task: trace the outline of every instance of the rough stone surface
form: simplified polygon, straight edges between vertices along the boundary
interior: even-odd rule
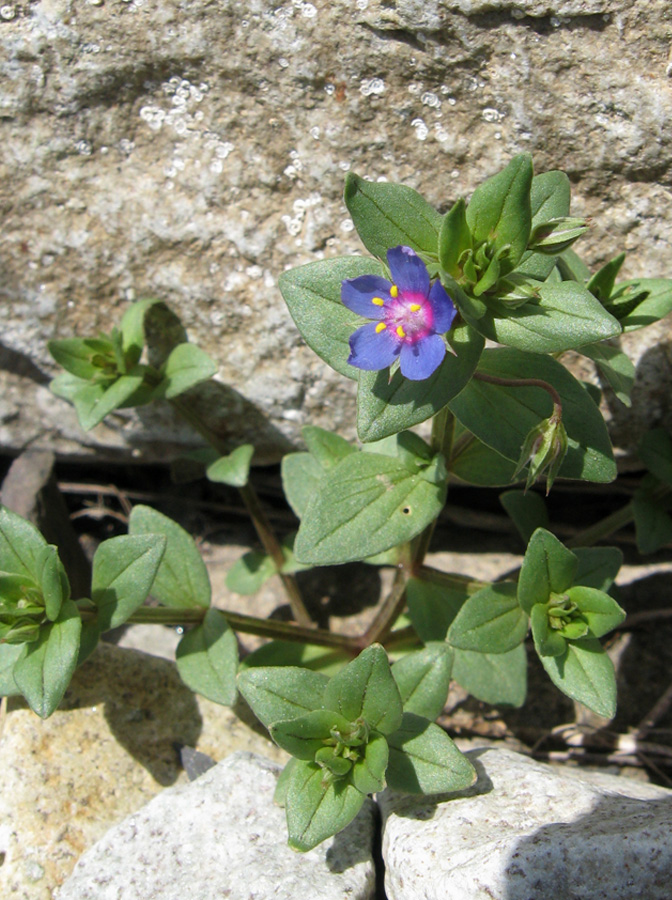
[[[537,169],[565,168],[574,184],[575,212],[593,217],[593,230],[581,243],[591,264],[601,264],[624,248],[631,252],[624,274],[668,276],[672,230],[672,84],[668,59],[672,13],[667,0],[345,0],[305,2],[139,0],[79,3],[68,0],[18,0],[0,8],[0,207],[3,215],[1,441],[7,447],[48,444],[63,453],[82,454],[102,447],[109,456],[163,457],[191,439],[166,410],[118,415],[84,438],[69,408],[49,397],[44,383],[54,371],[45,349],[47,339],[108,329],[133,297],[161,296],[179,312],[194,339],[219,362],[221,379],[234,384],[273,427],[262,439],[264,458],[273,458],[306,420],[353,433],[353,386],[335,375],[304,346],[275,288],[282,270],[315,258],[362,251],[341,198],[345,171],[413,185],[441,209],[502,167],[516,152],[532,151]],[[622,408],[613,408],[618,439],[631,446],[633,425],[672,424],[670,382],[670,332],[667,324],[653,334],[624,342],[641,367],[637,411],[621,423]],[[231,409],[231,443],[242,439],[244,414]],[[654,375],[654,403],[647,404]]]
[[[0,871],[0,897],[16,900],[51,900],[54,889],[66,879],[81,854],[103,836],[108,829],[144,805],[166,786],[186,782],[175,745],[189,745],[218,760],[237,750],[256,752],[283,764],[287,757],[266,737],[251,729],[231,710],[195,696],[181,683],[173,663],[144,654],[103,644],[76,673],[61,708],[45,722],[15,700],[11,702],[0,743],[0,768],[4,776],[0,799],[0,850],[5,856]]]
[[[385,791],[379,798],[384,824],[383,846],[388,900],[415,900],[440,897],[449,900],[626,900],[635,896],[655,900],[669,900],[672,877],[672,848],[669,837],[672,820],[672,791],[618,777],[549,767],[507,749],[484,749],[468,753],[479,773],[478,784],[443,804]]]
[[[271,900],[295,900],[300,897],[364,900],[373,896],[375,873],[371,850],[374,818],[372,804],[368,803],[343,833],[305,854],[294,853],[286,844],[285,812],[273,804],[273,795],[280,767],[261,757],[239,751],[187,786],[170,788],[109,832],[79,862],[72,876],[56,896],[60,900],[181,900],[185,897],[225,897],[231,900]]]

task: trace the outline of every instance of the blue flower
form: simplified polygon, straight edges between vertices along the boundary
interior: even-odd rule
[[[409,247],[399,246],[389,250],[386,255],[393,282],[376,275],[366,275],[342,281],[341,298],[345,306],[357,314],[373,321],[357,329],[351,336],[349,364],[362,369],[374,371],[390,367],[398,358],[402,375],[410,380],[425,380],[441,365],[446,352],[445,342],[441,335],[449,330],[456,314],[455,306],[439,281],[430,286],[430,279],[426,266],[417,254]]]

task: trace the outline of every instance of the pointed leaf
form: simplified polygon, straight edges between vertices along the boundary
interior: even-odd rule
[[[369,557],[409,540],[421,532],[439,513],[445,501],[445,481],[441,478],[442,456],[418,474],[411,474],[406,466],[391,457],[370,453],[357,453],[348,456],[330,470],[306,509],[296,538],[294,550],[299,561],[321,565],[336,564]]]
[[[338,712],[352,723],[362,717],[371,728],[386,735],[397,729],[401,721],[402,711],[402,703],[398,688],[390,670],[390,666],[384,649],[379,644],[373,644],[331,679],[323,695],[322,703],[325,708]]]
[[[444,641],[450,626],[458,612],[469,596],[469,583],[467,578],[463,588],[433,583],[413,576],[408,582],[406,587],[408,610],[413,626],[421,640],[426,643],[432,641]]]
[[[142,299],[128,307],[122,317],[120,325],[123,353],[133,366],[138,362],[145,344],[144,320],[148,309],[157,304],[163,304],[158,298]]]
[[[88,380],[101,374],[101,367],[92,362],[92,358],[109,356],[111,361],[113,352],[113,344],[108,338],[83,339],[79,338],[66,338],[68,339],[48,341],[49,352],[57,363],[68,372],[81,379]]]
[[[48,545],[43,548],[37,562],[39,569],[38,580],[44,600],[46,617],[53,622],[58,617],[62,603],[70,598],[70,588],[66,573],[58,554],[58,548],[52,545]]]
[[[6,507],[0,505],[0,570],[8,573],[28,575],[34,582],[39,583],[40,567],[39,561],[47,543],[35,526]]]
[[[431,720],[436,719],[443,711],[448,693],[452,666],[452,654],[449,646],[445,642],[433,641],[421,650],[407,654],[394,663],[391,670],[401,696],[404,712],[411,712]]]
[[[532,491],[527,492],[521,491],[507,491],[499,496],[500,502],[513,521],[522,538],[526,545],[535,530],[540,527],[547,528],[549,524],[549,519],[546,504],[541,495]]]
[[[324,769],[311,762],[298,761],[292,768],[285,798],[289,844],[295,850],[308,851],[347,826],[356,816],[364,802],[365,796],[343,778],[330,783],[324,780]]]
[[[529,615],[534,605],[538,603],[546,605],[552,592],[562,593],[572,585],[578,565],[577,556],[565,547],[556,537],[543,528],[538,528],[530,539],[521,569],[518,584],[518,598],[521,608]]]
[[[599,638],[611,631],[623,622],[626,617],[625,611],[618,605],[614,599],[602,591],[590,587],[580,586],[573,586],[568,592],[569,599],[578,606],[583,616],[587,619],[590,630],[594,637]]]
[[[301,519],[320,481],[326,472],[312,454],[302,452],[285,455],[282,460],[281,467],[282,484],[286,499],[296,516]]]
[[[412,381],[403,377],[399,370],[389,379],[387,370],[376,372],[361,371],[359,376],[357,429],[360,439],[367,442],[376,441],[420,423],[434,415],[462,390],[472,376],[478,363],[483,347],[483,339],[474,329],[464,323],[454,326],[448,336],[449,345],[455,353],[448,352],[439,368],[427,379],[420,381]]]
[[[122,407],[125,403],[143,384],[144,376],[144,371],[137,367],[129,373],[121,376],[107,386],[99,383],[85,385],[73,396],[72,401],[75,406],[80,424],[83,430],[88,431],[101,422],[109,414]]]
[[[451,647],[483,653],[505,653],[512,650],[524,641],[528,630],[528,617],[518,604],[516,584],[509,582],[501,582],[486,587],[471,596],[460,610],[448,633],[448,641]]]
[[[615,281],[625,259],[625,253],[621,253],[606,264],[591,277],[587,284],[587,289],[596,296],[600,302],[607,304],[613,292]]]
[[[386,776],[387,783],[392,788],[410,793],[437,794],[461,790],[468,787],[476,781],[476,772],[471,764],[442,729],[425,719],[410,712],[404,714],[401,727],[388,737],[389,761]]]
[[[92,600],[98,608],[98,623],[102,632],[121,625],[142,605],[148,594],[154,580],[166,546],[166,537],[158,534],[116,536],[100,544],[94,556],[92,578]]]
[[[351,729],[351,724],[347,719],[330,709],[317,709],[298,717],[283,721],[272,723],[269,729],[273,740],[283,749],[298,759],[307,760],[312,760],[317,752],[325,747],[332,736],[332,728],[343,734],[348,734]]]
[[[320,465],[323,470],[327,470],[331,468],[347,456],[356,452],[356,448],[343,438],[336,434],[315,426],[305,426],[302,430],[302,435],[311,455]]]
[[[607,429],[599,409],[581,385],[560,363],[548,356],[509,349],[484,350],[478,369],[486,375],[514,379],[531,378],[544,380],[555,388],[562,401],[562,420],[567,432],[568,451],[560,469],[560,476],[607,483],[616,477],[616,467]],[[502,386],[473,379],[449,405],[463,426],[491,448],[513,461],[517,461],[529,432],[552,413],[552,402],[547,392],[540,387]]]
[[[632,279],[616,285],[619,296],[618,303],[627,303],[629,297],[645,292],[646,296],[630,311],[619,319],[625,333],[638,329],[662,319],[672,311],[672,279]],[[616,313],[617,305],[614,309]]]
[[[581,354],[591,359],[595,362],[601,376],[609,384],[617,398],[627,407],[631,406],[630,395],[634,384],[636,372],[633,364],[629,358],[618,346],[605,342],[590,344],[581,348]]]
[[[439,232],[442,217],[422,196],[409,187],[399,184],[372,182],[366,181],[353,173],[347,173],[345,187],[345,202],[359,235],[369,252],[380,259],[385,259],[387,250],[400,245],[408,246],[417,252],[436,258]]]
[[[351,779],[354,786],[364,794],[370,794],[382,790],[385,785],[385,773],[389,758],[389,752],[387,740],[382,735],[373,733],[364,748],[364,755],[357,760],[353,766]]]
[[[672,518],[666,510],[666,505],[659,500],[651,498],[648,493],[640,488],[636,493],[632,501],[638,553],[645,555],[656,551],[672,542]]]
[[[278,280],[278,285],[292,317],[304,339],[314,352],[338,372],[357,381],[360,370],[349,365],[347,361],[350,354],[349,337],[364,322],[341,303],[341,287],[343,280],[370,274],[385,276],[385,270],[380,262],[366,257],[346,257],[315,262],[284,272]]]
[[[657,428],[649,431],[642,437],[639,447],[639,457],[650,472],[666,484],[672,485],[672,437],[665,429]]]
[[[606,592],[614,581],[623,562],[623,555],[618,548],[610,547],[593,547],[589,548],[576,548],[572,551],[578,560],[577,569],[573,580],[573,584],[595,588]]]
[[[540,656],[541,661],[553,683],[564,693],[572,699],[581,703],[598,714],[607,718],[613,718],[616,710],[616,682],[613,664],[596,638],[568,642],[565,653],[560,656]]]
[[[129,521],[129,534],[134,535],[160,534],[166,539],[166,549],[151,588],[152,595],[164,605],[171,607],[209,607],[211,597],[211,589],[207,569],[192,537],[179,524],[148,506],[138,505],[133,508]]]
[[[250,444],[243,444],[226,456],[220,457],[215,461],[209,464],[206,469],[206,476],[209,481],[217,483],[223,483],[238,488],[243,487],[248,483],[250,466],[254,451],[254,446]]]
[[[500,487],[525,478],[527,474],[526,468],[517,474],[517,463],[495,451],[474,436],[457,420],[455,424],[452,456],[447,468],[451,475],[469,484],[493,487]]]
[[[242,595],[251,595],[259,591],[265,582],[277,573],[277,568],[273,559],[267,553],[260,551],[248,551],[227,571],[225,582],[228,589]]]
[[[221,612],[213,608],[206,611],[202,624],[185,633],[176,649],[176,663],[181,678],[190,689],[216,703],[232,707],[236,699],[236,675],[238,664],[238,649],[236,636],[229,626],[227,620]]]
[[[467,650],[454,649],[452,678],[476,698],[486,703],[516,707],[521,706],[525,700],[527,679],[527,660],[524,643],[505,653],[485,654]]]
[[[25,655],[14,664],[14,678],[17,686],[34,712],[42,718],[46,718],[52,714],[60,703],[69,684],[77,662],[81,625],[81,620],[76,606],[73,601],[67,600],[63,604],[58,617],[54,622],[41,627],[38,641],[29,645]]]
[[[28,652],[29,644],[16,644],[0,643],[0,697],[5,696],[13,696],[21,694],[21,692],[16,684],[13,672],[15,664]]]
[[[472,249],[472,241],[466,217],[466,207],[463,199],[459,199],[443,218],[440,230],[438,247],[439,261],[442,268],[452,276],[456,278],[460,277],[461,273],[458,262],[464,251]]]
[[[259,720],[268,728],[276,722],[291,720],[321,708],[323,695],[329,679],[323,674],[294,666],[262,666],[245,669],[239,673],[237,681],[239,690]]]
[[[182,343],[175,347],[170,353],[161,369],[164,380],[161,386],[161,395],[167,399],[171,399],[180,395],[190,388],[207,380],[217,373],[218,365],[202,350],[198,346],[188,343]]]

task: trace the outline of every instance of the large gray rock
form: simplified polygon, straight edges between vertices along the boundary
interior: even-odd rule
[[[672,821],[672,791],[623,778],[550,767],[505,749],[482,749],[467,753],[480,774],[476,785],[439,805],[430,799],[385,792],[378,798],[384,821],[383,849],[388,900],[418,900],[426,898],[449,900],[629,900],[635,896],[655,900],[669,900],[672,877],[672,847],[669,838]]]
[[[168,789],[142,809],[111,830],[79,862],[70,878],[56,896],[60,900],[182,900],[186,897],[205,898],[225,897],[229,900],[295,900],[302,897],[367,900],[374,894],[375,874],[371,850],[373,839],[373,808],[370,802],[341,834],[305,854],[294,853],[287,845],[284,811],[272,803],[279,767],[262,757],[239,751],[187,786]]]
[[[341,198],[345,171],[410,184],[443,209],[523,150],[533,152],[537,169],[565,168],[575,185],[575,212],[593,216],[593,229],[582,245],[592,263],[602,263],[623,248],[633,252],[624,274],[668,275],[671,252],[672,83],[668,76],[669,26],[667,0],[343,0],[307,2],[132,0],[39,0],[0,7],[0,208],[3,214],[3,281],[0,440],[7,447],[35,444],[77,454],[101,448],[110,456],[163,457],[191,439],[166,410],[114,416],[85,439],[66,405],[50,398],[43,383],[54,370],[44,346],[48,339],[109,329],[132,298],[160,295],[180,313],[193,338],[219,362],[222,381],[234,384],[271,425],[260,437],[263,460],[276,456],[307,420],[353,435],[353,388],[304,347],[275,286],[283,269],[320,257],[362,251]],[[650,358],[653,337],[626,342],[636,362],[647,356],[638,410],[616,433],[629,446],[633,426],[672,423],[671,397],[647,388],[653,361],[657,383],[671,383],[669,350]],[[232,445],[245,438],[249,410],[232,400],[226,416]],[[669,325],[654,335],[668,349]]]

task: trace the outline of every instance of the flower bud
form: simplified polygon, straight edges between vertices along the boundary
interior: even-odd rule
[[[562,421],[561,414],[556,410],[551,416],[532,428],[524,443],[514,477],[515,478],[525,466],[530,467],[525,489],[529,489],[539,476],[546,470],[547,496],[557,475],[568,449],[567,435]]]

